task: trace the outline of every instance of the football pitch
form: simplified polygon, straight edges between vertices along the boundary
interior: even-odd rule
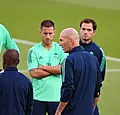
[[[12,37],[16,38],[15,40],[20,49],[21,52],[20,57],[20,63],[18,67],[21,72],[22,72],[30,78],[30,77],[27,70],[27,55],[28,49],[34,45],[35,43],[33,42],[40,42],[41,40],[39,33],[39,26],[41,21],[45,19],[50,19],[54,21],[56,29],[56,32],[55,41],[59,42],[58,41],[59,34],[61,30],[67,27],[72,27],[76,29],[79,33],[79,26],[80,20],[84,19],[85,18],[92,18],[97,22],[98,26],[98,28],[95,37],[92,39],[101,46],[104,50],[107,57],[107,69],[105,81],[104,80],[100,99],[99,103],[100,111],[101,115],[120,115],[120,98],[119,100],[120,92],[120,50],[120,33],[119,35],[120,28],[119,30],[120,24],[120,0],[84,0],[86,1],[78,0],[24,0],[19,0],[21,1],[12,0],[8,1],[4,0],[0,2],[0,23],[1,23],[6,26],[10,33]],[[112,57],[117,57],[115,58],[110,58]],[[0,55],[0,59],[1,61],[1,57]],[[0,63],[0,67],[1,69],[1,65]],[[23,39],[21,40],[18,39]]]
[[[107,63],[107,69],[105,81],[104,80],[103,85],[101,95],[99,102],[99,106],[101,115],[119,115],[120,113],[120,109],[119,111],[120,105],[120,101],[119,97],[120,93],[120,86],[119,88],[120,80],[120,59],[113,58],[111,59],[108,58]],[[20,71],[30,78],[31,79],[31,77],[29,75],[27,68],[27,64],[26,59],[27,61],[27,55],[28,49],[34,45],[35,43],[33,42],[21,40],[15,39],[15,40],[17,43],[21,51],[20,58],[21,59],[20,62],[21,62],[18,67]]]

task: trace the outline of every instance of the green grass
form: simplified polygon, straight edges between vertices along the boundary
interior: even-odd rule
[[[88,17],[92,18],[96,20],[98,24],[98,27],[96,35],[93,40],[98,43],[104,50],[106,55],[109,56],[116,57],[120,58],[120,53],[118,53],[120,48],[120,36],[119,32],[120,22],[120,6],[119,8],[120,1],[118,0],[102,0],[98,1],[94,0],[89,1],[89,0],[84,1],[78,0],[24,0],[17,1],[15,0],[6,1],[8,0],[3,0],[0,4],[0,23],[4,24],[8,29],[13,37],[15,38],[32,41],[37,42],[41,41],[39,33],[39,25],[42,20],[46,19],[50,19],[54,21],[55,23],[56,28],[56,32],[55,41],[58,41],[59,34],[61,30],[67,27],[74,27],[79,32],[79,21],[87,17]],[[120,73],[118,72],[107,72],[105,81],[104,81],[101,95],[99,103],[99,107],[101,112],[101,115],[119,115],[120,113],[119,109],[120,107],[120,101],[119,97],[120,93],[120,86],[119,88],[120,80]],[[21,61],[19,65],[19,70],[27,70],[27,55],[28,49],[32,46],[18,43],[17,43],[21,51],[20,57]],[[107,59],[107,69],[120,69],[120,64],[119,62],[109,61]],[[28,72],[23,73],[28,76],[30,78]],[[1,65],[0,63],[0,67],[1,69]]]
[[[119,78],[120,72],[107,72],[106,75],[105,82],[104,80],[102,90],[99,102],[99,106],[101,114],[102,115],[119,115],[120,113],[119,109],[120,107],[120,101],[119,97],[120,93],[120,86],[119,88],[120,80],[120,76]],[[18,43],[18,45],[21,51],[20,60],[21,58],[20,62],[21,62],[18,67],[20,71],[21,70],[27,70],[27,61],[26,63],[27,53],[28,49],[32,46],[30,45],[26,45]],[[107,61],[107,69],[120,69],[120,63],[108,60]],[[29,72],[24,72],[24,74],[30,78],[31,80],[31,78],[28,73]]]
[[[57,32],[55,39],[55,41],[58,41],[59,34],[61,30],[67,27],[73,27],[79,31],[79,21],[87,17],[89,17],[95,19],[98,24],[98,28],[95,38],[94,36],[94,41],[98,43],[104,50],[106,55],[112,56],[115,57],[120,57],[120,53],[118,53],[120,48],[119,41],[120,36],[119,31],[120,21],[119,23],[120,17],[120,7],[118,7],[120,3],[120,1],[118,0],[114,0],[108,1],[110,0],[99,1],[93,0],[89,1],[89,0],[85,1],[75,0],[35,0],[23,0],[19,1],[13,0],[9,1],[3,0],[5,1],[1,1],[0,8],[0,14],[1,18],[0,19],[0,23],[2,23],[7,26],[12,36],[21,39],[25,39],[31,41],[39,42],[41,40],[39,34],[39,25],[42,20],[46,19],[50,19],[54,21],[55,23],[56,28]]]
[[[120,73],[115,72],[113,73],[107,73],[106,76],[105,83],[104,81],[102,91],[99,103],[99,107],[100,109],[101,115],[119,115],[120,113],[120,109],[119,111],[120,105],[120,98],[119,100],[120,91],[119,93],[120,89],[119,85],[120,83],[120,77],[119,75]]]

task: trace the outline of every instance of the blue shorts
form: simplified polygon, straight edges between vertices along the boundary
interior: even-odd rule
[[[46,115],[46,111],[48,114],[49,115],[54,115],[58,106],[59,102],[50,102],[40,101],[34,100],[33,110],[33,114],[31,115]]]

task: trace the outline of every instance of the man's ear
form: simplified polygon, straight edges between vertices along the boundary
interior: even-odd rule
[[[96,33],[96,29],[93,33],[94,36]]]
[[[41,34],[41,30],[39,30],[40,35]]]
[[[3,69],[6,69],[6,64],[7,66],[6,59],[4,57],[2,63]]]
[[[17,64],[18,65],[20,61],[20,59],[18,59]]]
[[[3,58],[3,65],[6,65],[6,60],[7,59]]]
[[[54,30],[54,36],[56,34],[56,30]]]
[[[74,42],[74,41],[71,37],[70,39],[70,42],[73,46]]]

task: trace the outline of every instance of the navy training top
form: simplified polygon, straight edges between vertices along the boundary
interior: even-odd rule
[[[10,67],[6,69],[5,70],[4,72],[0,74],[0,115],[32,115],[33,103],[33,91],[31,82],[26,76],[19,72],[18,73],[18,69],[14,67]]]
[[[97,58],[88,52],[83,50],[83,48],[79,46],[74,48],[73,48],[69,55],[66,59],[64,65],[62,69],[63,77],[63,82],[61,90],[61,99],[59,99],[63,102],[69,102],[63,111],[63,112],[71,110],[76,108],[76,111],[79,111],[74,115],[79,115],[81,112],[81,115],[93,115],[93,106],[94,98],[100,94],[98,94],[100,91],[100,87],[102,86],[101,82],[102,82],[100,73],[99,64]]]
[[[101,73],[102,80],[103,82],[105,78],[106,64],[106,58],[104,54],[104,52],[102,48],[92,41],[89,43],[88,44],[84,43],[83,44],[80,40],[80,46],[82,46],[85,50],[89,52],[95,56],[96,56],[99,62],[99,65]]]

